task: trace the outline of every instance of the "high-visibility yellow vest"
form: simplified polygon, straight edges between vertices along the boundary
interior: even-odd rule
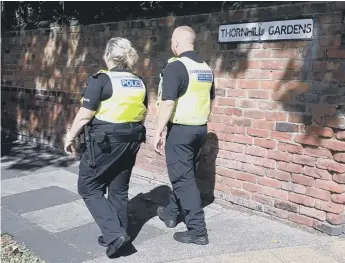
[[[210,92],[212,87],[213,79],[213,74],[211,69],[205,62],[201,63],[196,62],[186,57],[182,57],[180,58],[174,58],[171,62],[177,60],[182,62],[185,66],[187,70],[189,78],[189,84],[186,93],[175,101],[175,107],[171,117],[169,121],[176,124],[191,125],[203,125],[207,123],[210,112],[210,105],[211,101],[210,96]],[[161,79],[160,84],[159,99],[157,100],[161,101],[161,97],[163,85],[162,78]]]
[[[108,75],[111,81],[113,91],[112,96],[108,99],[101,102],[95,114],[95,118],[104,121],[112,123],[116,123],[139,122],[143,120],[146,113],[146,108],[144,104],[146,93],[146,89],[145,85],[141,79],[133,74],[129,72],[124,72],[106,71],[102,70],[97,73],[104,73]]]

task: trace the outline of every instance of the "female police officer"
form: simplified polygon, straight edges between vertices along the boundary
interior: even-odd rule
[[[65,150],[69,155],[73,150],[75,137],[84,129],[83,137],[85,138],[86,148],[83,152],[79,167],[78,190],[91,214],[101,230],[102,234],[98,239],[99,244],[107,247],[106,251],[107,257],[113,257],[119,249],[129,243],[130,239],[126,232],[128,217],[127,212],[129,180],[141,143],[145,140],[145,128],[142,123],[146,113],[147,103],[147,95],[145,85],[139,77],[130,72],[138,59],[138,54],[127,39],[117,37],[110,39],[106,46],[103,58],[108,68],[107,72],[102,70],[91,76],[88,83],[82,99],[82,105],[74,120],[71,128],[66,137]],[[108,188],[108,199],[103,195]]]

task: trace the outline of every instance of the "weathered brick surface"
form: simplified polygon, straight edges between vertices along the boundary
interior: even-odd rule
[[[175,26],[186,24],[191,25],[197,32],[197,50],[214,70],[217,96],[208,127],[210,133],[201,158],[199,177],[201,193],[209,193],[215,189],[226,194],[228,201],[333,234],[339,234],[344,227],[345,155],[345,77],[344,47],[345,29],[342,16],[345,6],[334,2],[297,2],[292,4],[252,9],[241,10],[184,17],[171,17],[138,21],[130,21],[78,27],[45,29],[22,32],[9,32],[2,35],[1,55],[2,93],[2,127],[20,135],[21,140],[31,140],[61,149],[63,136],[78,110],[79,100],[88,76],[105,67],[102,57],[106,41],[112,36],[124,36],[130,40],[139,52],[140,59],[135,71],[144,79],[149,91],[149,108],[145,123],[147,130],[147,143],[143,144],[137,158],[137,166],[152,173],[153,178],[161,180],[166,177],[165,157],[157,155],[153,150],[152,141],[158,109],[156,105],[159,73],[171,55],[169,39]],[[305,15],[315,17],[313,41],[283,41],[267,43],[217,44],[218,24],[225,23],[299,18]]]

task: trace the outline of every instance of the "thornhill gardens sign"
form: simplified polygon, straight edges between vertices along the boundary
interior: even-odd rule
[[[312,39],[313,33],[313,19],[302,19],[298,20],[286,20],[278,21],[262,22],[246,23],[236,24],[220,25],[218,35],[218,42],[242,42],[265,41],[290,40],[303,40]]]

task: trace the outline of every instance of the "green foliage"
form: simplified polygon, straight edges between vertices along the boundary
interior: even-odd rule
[[[175,15],[180,16],[201,13],[218,12],[222,10],[227,10],[237,8],[244,2],[224,1],[192,2],[172,2],[148,1],[140,2],[124,1],[120,2],[112,1],[90,1],[92,2],[60,1],[49,2],[39,1],[22,2],[16,1],[7,1],[2,3],[2,29],[8,31],[8,30],[31,29],[41,27],[48,27],[52,24],[80,24],[84,25],[146,18],[163,17],[170,15]]]

